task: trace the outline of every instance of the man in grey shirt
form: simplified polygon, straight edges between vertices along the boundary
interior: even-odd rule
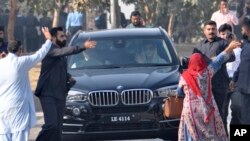
[[[211,61],[212,58],[216,56],[220,53],[228,46],[228,42],[225,40],[219,37],[217,37],[217,31],[216,22],[214,21],[207,21],[204,25],[203,31],[205,36],[205,39],[201,41],[198,47],[194,48],[193,53],[198,52],[199,52],[205,55],[207,63]],[[217,105],[225,126],[226,122],[226,118],[223,117],[226,116],[225,111],[229,109],[223,106],[224,100],[229,88],[229,78],[227,72],[225,62],[220,69],[216,73],[212,79],[212,91]],[[236,57],[232,54],[228,62],[234,61]]]

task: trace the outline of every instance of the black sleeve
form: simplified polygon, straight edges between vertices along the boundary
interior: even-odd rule
[[[67,56],[70,55],[79,53],[83,51],[84,50],[85,50],[84,48],[77,46],[75,47],[71,47],[55,48],[56,47],[51,48],[48,54],[48,56],[53,57]]]
[[[239,66],[236,71],[234,72],[233,79],[232,77],[233,82],[237,82],[239,74]]]

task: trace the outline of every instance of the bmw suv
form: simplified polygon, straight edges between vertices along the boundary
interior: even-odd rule
[[[63,124],[63,136],[72,136],[81,135],[82,139],[90,140],[105,139],[124,139],[151,138],[176,139],[178,129],[179,119],[170,119],[163,116],[163,108],[164,100],[170,93],[174,92],[178,84],[180,67],[180,63],[176,52],[171,40],[164,29],[160,28],[148,28],[118,29],[86,32],[80,31],[71,39],[69,46],[82,45],[83,41],[88,40],[95,40],[97,43],[96,47],[68,57],[68,72],[75,78],[77,82],[68,93],[66,104],[66,109]]]

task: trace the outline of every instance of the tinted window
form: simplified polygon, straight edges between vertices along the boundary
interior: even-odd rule
[[[96,47],[92,49],[88,49],[81,53],[74,55],[70,56],[69,60],[68,67],[72,69],[83,68],[99,67],[112,66],[120,66],[124,67],[128,66],[139,66],[162,65],[171,65],[173,62],[173,58],[170,52],[170,46],[167,45],[164,39],[154,38],[149,38],[115,38],[109,39],[111,38],[94,39],[97,43]],[[83,39],[79,39],[73,44],[77,44],[81,45]]]

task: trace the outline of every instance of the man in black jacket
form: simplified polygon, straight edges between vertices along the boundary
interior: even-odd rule
[[[250,101],[250,58],[250,20],[245,20],[242,26],[242,33],[244,41],[240,57],[241,62],[237,70],[234,74],[233,79],[230,83],[230,87],[233,88],[236,81],[237,89],[241,95],[240,105],[241,109],[241,124],[245,124],[250,125]]]
[[[50,32],[51,32],[53,44],[50,50],[45,58],[43,59],[39,78],[37,87],[35,91],[35,95],[39,97],[44,114],[44,119],[45,123],[42,127],[42,130],[37,137],[36,141],[61,141],[62,125],[63,118],[65,106],[66,98],[68,90],[67,83],[68,79],[72,79],[70,75],[67,72],[67,67],[66,56],[82,52],[86,49],[95,47],[96,43],[95,41],[85,41],[82,46],[70,47],[64,47],[66,44],[66,37],[61,27],[55,27],[57,28],[52,28]]]
[[[203,31],[205,36],[205,39],[201,41],[199,45],[195,48],[193,52],[199,52],[205,55],[206,59],[207,59],[207,63],[211,61],[212,58],[216,56],[220,53],[228,46],[228,42],[225,40],[219,37],[217,37],[217,33],[216,22],[212,21],[207,21],[204,25]],[[226,68],[226,64],[225,62],[212,78],[212,91],[221,116],[223,120],[224,124],[225,127],[226,125],[226,117],[225,119],[226,114],[225,111],[228,110],[228,107],[224,106],[223,107],[224,103],[225,97],[228,92],[229,88],[229,79]],[[235,56],[232,54],[230,58],[227,62],[230,62],[235,60]]]

